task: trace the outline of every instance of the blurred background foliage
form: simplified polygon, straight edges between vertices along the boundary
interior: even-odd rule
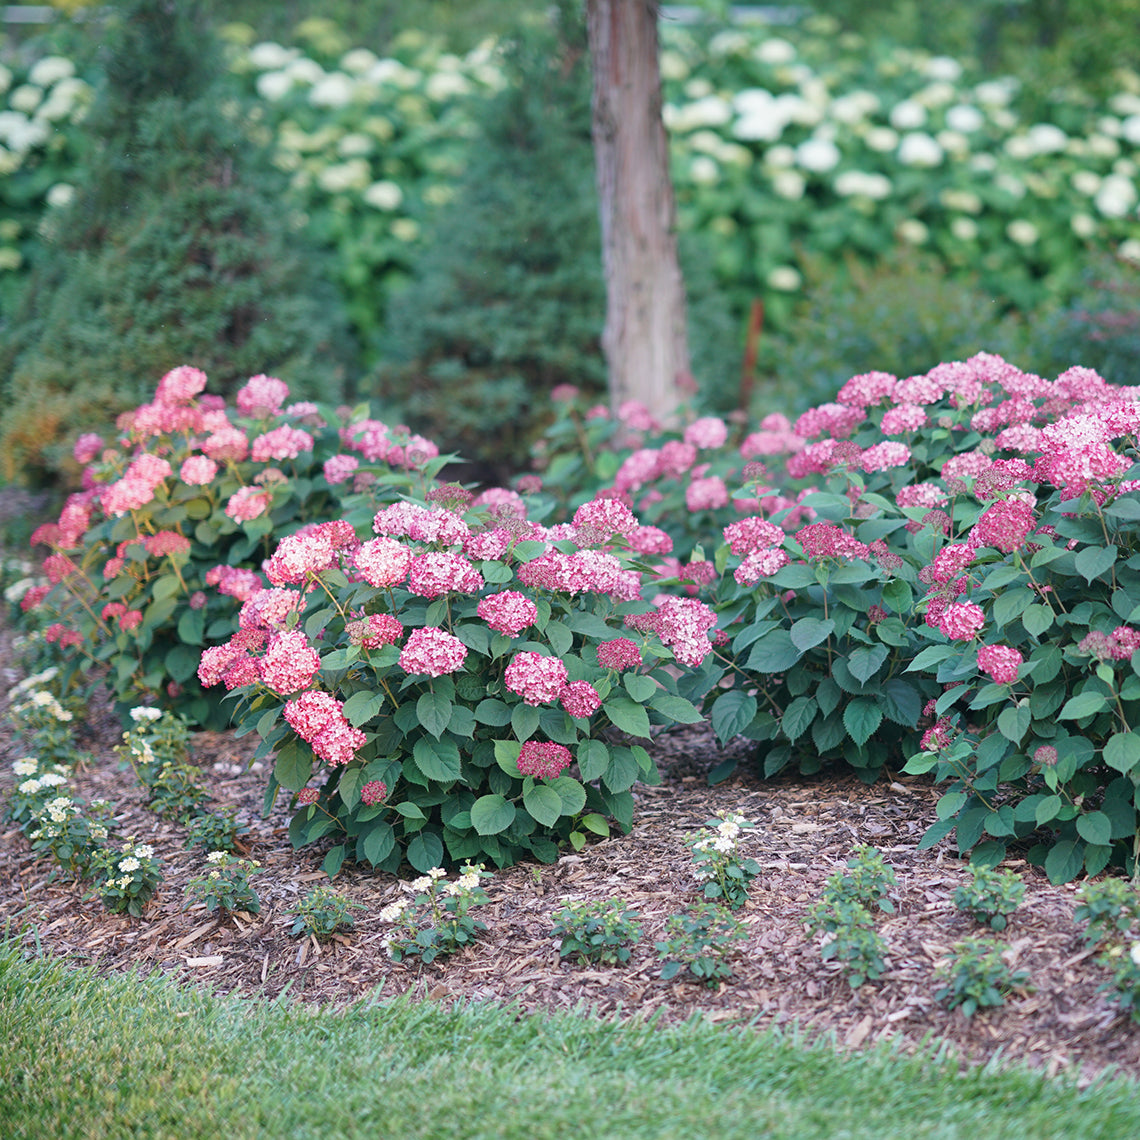
[[[263,370],[286,378],[298,396],[373,398],[383,419],[402,420],[473,462],[464,473],[498,480],[520,470],[545,421],[546,395],[565,381],[605,394],[600,338],[604,301],[589,128],[589,78],[579,3],[542,4],[529,0],[224,0],[200,0],[202,22],[224,31],[225,44],[272,42],[335,65],[353,47],[412,59],[417,45],[435,41],[437,58],[477,52],[492,39],[509,46],[494,58],[503,86],[433,101],[411,87],[374,126],[384,193],[401,198],[398,223],[376,211],[363,218],[296,189],[318,186],[322,121],[336,125],[323,145],[347,170],[361,131],[345,110],[284,102],[297,148],[284,160],[259,115],[255,78],[221,69],[210,38],[191,28],[194,4],[133,0],[111,9],[55,0],[63,15],[47,29],[9,25],[0,46],[0,63],[60,54],[103,79],[89,118],[9,181],[0,226],[12,226],[21,273],[0,273],[0,405],[4,479],[48,482],[67,477],[66,452],[77,431],[101,427],[147,392],[166,368],[186,360],[205,368],[216,391]],[[1119,383],[1135,382],[1140,336],[1136,271],[1105,253],[1066,265],[1063,294],[1042,305],[1025,282],[1024,303],[997,298],[964,255],[895,246],[877,256],[790,249],[804,281],[793,295],[769,292],[749,415],[824,401],[849,375],[878,368],[908,375],[985,347],[1045,375],[1082,362]],[[869,51],[919,50],[1020,79],[1028,115],[1093,104],[1119,88],[1119,69],[1135,65],[1140,0],[966,0],[939,6],[916,0],[820,0],[781,10],[790,19],[828,18],[823,44],[864,36]],[[739,401],[749,297],[724,293],[742,249],[726,228],[740,224],[721,209],[715,241],[695,223],[682,237],[694,365],[703,410],[726,413]],[[684,17],[698,39],[732,27],[728,2],[697,0]],[[133,46],[116,34],[116,15],[142,8],[170,15]],[[80,188],[69,210],[40,215],[45,194],[59,180]],[[679,12],[666,6],[663,27],[678,23]],[[754,207],[775,212],[787,205],[774,199]]]

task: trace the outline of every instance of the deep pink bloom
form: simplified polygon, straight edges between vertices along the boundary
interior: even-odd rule
[[[204,372],[191,366],[183,365],[175,368],[165,374],[158,384],[155,397],[156,402],[176,404],[188,402],[205,389],[208,379]]]
[[[364,784],[360,790],[361,802],[367,806],[372,806],[383,801],[387,797],[388,791],[386,784],[382,781],[370,780]]]
[[[404,628],[401,622],[392,614],[370,614],[363,618],[346,625],[346,631],[352,644],[358,644],[368,649],[380,648],[385,645],[394,644],[403,634]]]
[[[372,586],[386,588],[403,582],[407,575],[412,559],[412,551],[394,538],[382,537],[364,542],[353,556],[353,560],[363,579]]]
[[[717,417],[701,417],[686,427],[683,434],[684,442],[702,450],[715,449],[723,446],[728,439],[728,431],[727,426],[723,420]]]
[[[641,652],[636,644],[628,638],[619,638],[599,643],[597,650],[598,664],[604,668],[620,670],[628,668],[636,668],[642,664]]]
[[[777,572],[791,561],[785,551],[779,548],[754,551],[745,557],[741,564],[734,572],[734,578],[738,584],[747,587],[753,586],[763,578],[768,577]]]
[[[691,480],[686,490],[686,505],[690,511],[715,510],[727,505],[729,500],[728,492],[724,482],[719,476],[707,476]]]
[[[296,803],[300,806],[306,806],[316,804],[320,797],[319,789],[312,787],[306,787],[299,790],[296,794]]]
[[[331,724],[344,719],[342,703],[330,693],[318,690],[309,690],[286,702],[283,712],[284,719],[302,739],[311,742],[326,728]]]
[[[407,586],[410,591],[422,597],[434,598],[450,592],[476,593],[485,585],[482,576],[464,556],[447,551],[429,551],[411,557]]]
[[[1020,549],[1036,526],[1037,519],[1031,506],[1016,497],[997,501],[985,510],[976,523],[970,535],[971,542],[979,546],[989,546],[1008,553]]]
[[[258,487],[246,486],[238,489],[229,499],[225,508],[225,514],[240,523],[252,520],[265,514],[268,510],[272,495],[270,491]]]
[[[148,536],[144,539],[144,546],[148,554],[152,557],[161,557],[189,552],[191,545],[190,540],[184,536],[172,531],[165,530]]]
[[[569,715],[576,718],[588,718],[601,707],[602,699],[593,685],[586,681],[582,680],[568,683],[563,689],[560,695],[560,701],[562,706]]]
[[[670,597],[662,601],[658,608],[658,619],[657,632],[663,644],[672,649],[675,658],[684,665],[699,666],[713,647],[707,632],[716,625],[716,616],[710,607],[695,599]]]
[[[985,623],[984,611],[978,605],[968,602],[955,602],[947,605],[942,613],[938,627],[943,634],[953,640],[970,640],[982,629]]]
[[[729,542],[733,555],[747,555],[779,545],[785,537],[783,530],[774,524],[757,516],[751,516],[739,520],[724,527],[722,532],[725,540]]]
[[[237,393],[236,402],[238,409],[242,414],[255,419],[265,419],[275,415],[280,411],[289,395],[288,386],[281,380],[260,374],[252,377]]]
[[[104,446],[104,441],[100,435],[93,433],[82,433],[77,437],[73,449],[73,457],[76,463],[82,466],[89,464],[100,455]]]
[[[615,535],[627,536],[638,528],[638,521],[629,508],[618,499],[593,499],[578,508],[573,517],[572,524],[578,544],[582,546],[594,546],[610,542]]]
[[[522,774],[544,779],[554,779],[572,763],[572,758],[568,748],[555,743],[530,740],[522,744],[517,762],[518,771]]]
[[[356,470],[359,465],[359,459],[355,456],[339,454],[331,457],[323,463],[323,473],[327,482],[331,485],[336,485],[346,481]]]

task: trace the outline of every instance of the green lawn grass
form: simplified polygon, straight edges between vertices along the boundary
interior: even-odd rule
[[[218,997],[153,976],[108,976],[35,956],[8,942],[0,947],[0,1132],[11,1140],[146,1137],[244,1137],[497,1138],[747,1138],[940,1138],[993,1136],[1122,1138],[1140,1135],[1140,1092],[1133,1081],[1110,1078],[1080,1092],[1069,1080],[1049,1080],[1017,1066],[960,1069],[951,1059],[931,1052],[909,1058],[881,1048],[845,1057],[823,1042],[808,1044],[791,1034],[691,1021],[678,1027],[591,1017],[587,1012],[542,1016],[477,1004],[455,1008],[407,1000],[363,1002],[345,1011],[315,1010],[295,1003]]]

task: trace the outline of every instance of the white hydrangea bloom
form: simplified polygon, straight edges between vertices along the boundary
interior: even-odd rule
[[[254,83],[259,96],[268,102],[277,102],[284,98],[294,86],[294,78],[289,72],[283,71],[262,72]]]
[[[982,128],[985,124],[985,116],[978,108],[970,104],[957,104],[947,109],[945,117],[946,125],[951,129],[967,134],[972,133]]]
[[[978,228],[973,219],[965,216],[956,216],[951,222],[950,227],[952,235],[958,240],[966,242],[976,240],[978,233]]]
[[[1131,213],[1137,203],[1137,190],[1130,177],[1122,174],[1114,173],[1105,177],[1099,190],[1093,199],[1098,210],[1103,216],[1111,218],[1122,218]]]
[[[929,168],[937,166],[944,160],[944,150],[933,137],[923,132],[914,131],[903,136],[896,153],[899,161],[906,166]]]
[[[401,204],[404,196],[400,187],[392,181],[383,180],[371,183],[363,192],[362,196],[365,202],[377,209],[388,211],[396,210]]]
[[[787,65],[795,59],[797,53],[795,46],[788,41],[779,37],[768,37],[758,44],[753,53],[754,58],[758,61],[773,66]]]
[[[1019,245],[1028,246],[1036,243],[1040,233],[1034,224],[1024,219],[1015,219],[1006,226],[1006,233],[1010,240]]]
[[[802,275],[792,266],[780,266],[771,270],[767,275],[767,283],[772,289],[783,292],[795,292],[802,286]]]
[[[874,127],[868,131],[864,137],[864,141],[868,148],[879,153],[885,153],[895,150],[899,142],[899,135],[894,129],[887,127]]]
[[[891,126],[897,130],[902,131],[916,130],[926,125],[928,114],[927,109],[920,103],[915,100],[902,100],[891,109],[888,118]]]
[[[835,168],[841,160],[841,153],[835,143],[825,138],[813,137],[800,144],[796,149],[796,161],[798,166],[813,173],[825,173]]]

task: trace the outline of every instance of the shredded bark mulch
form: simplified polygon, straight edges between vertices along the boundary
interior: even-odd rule
[[[164,861],[164,883],[141,920],[116,916],[35,853],[17,827],[0,824],[0,918],[31,947],[109,971],[160,970],[183,983],[248,997],[288,994],[297,1001],[340,1007],[366,996],[410,993],[426,1000],[515,1002],[527,1012],[589,1007],[600,1015],[649,1015],[670,1023],[699,1014],[716,1021],[799,1027],[810,1034],[831,1033],[841,1048],[856,1049],[890,1038],[901,1050],[947,1042],[967,1064],[1000,1056],[1088,1081],[1109,1069],[1140,1077],[1140,1030],[1099,988],[1108,976],[1072,919],[1076,884],[1054,886],[1023,860],[1009,859],[1029,887],[1003,935],[1011,965],[1029,971],[1033,988],[969,1019],[937,1003],[935,969],[960,939],[985,931],[954,907],[951,895],[967,874],[950,842],[920,853],[916,844],[934,818],[938,792],[929,781],[893,775],[869,786],[838,768],[813,777],[758,778],[746,740],[722,749],[703,725],[662,735],[652,746],[665,780],[660,787],[637,787],[633,830],[564,855],[553,865],[524,865],[496,872],[486,886],[492,902],[474,913],[489,927],[475,947],[429,965],[391,962],[380,945],[389,930],[378,913],[403,890],[397,878],[347,863],[332,886],[365,908],[355,912],[355,928],[324,943],[290,938],[291,907],[309,888],[328,881],[320,867],[324,848],[291,849],[283,803],[264,819],[260,813],[267,769],[251,760],[256,739],[201,733],[195,739],[195,762],[218,810],[237,806],[250,858],[259,860],[260,915],[208,915],[200,904],[186,907],[184,886],[205,869],[202,853],[185,849],[186,829],[162,820],[145,806],[143,789],[113,751],[120,729],[96,703],[81,741],[95,756],[72,780],[75,794],[116,803],[116,833],[153,844]],[[751,934],[729,980],[712,990],[694,981],[662,981],[654,943],[665,936],[665,918],[699,899],[685,836],[720,810],[738,811],[757,822],[744,847],[762,868],[739,915]],[[895,912],[875,919],[889,947],[889,968],[882,978],[852,990],[838,965],[821,959],[819,940],[805,932],[805,911],[859,843],[874,844],[896,871]],[[580,968],[560,959],[551,918],[567,899],[622,898],[641,914],[642,937],[624,968]],[[706,777],[728,752],[739,756],[737,775],[712,788]],[[11,791],[11,742],[0,775],[0,797]]]

